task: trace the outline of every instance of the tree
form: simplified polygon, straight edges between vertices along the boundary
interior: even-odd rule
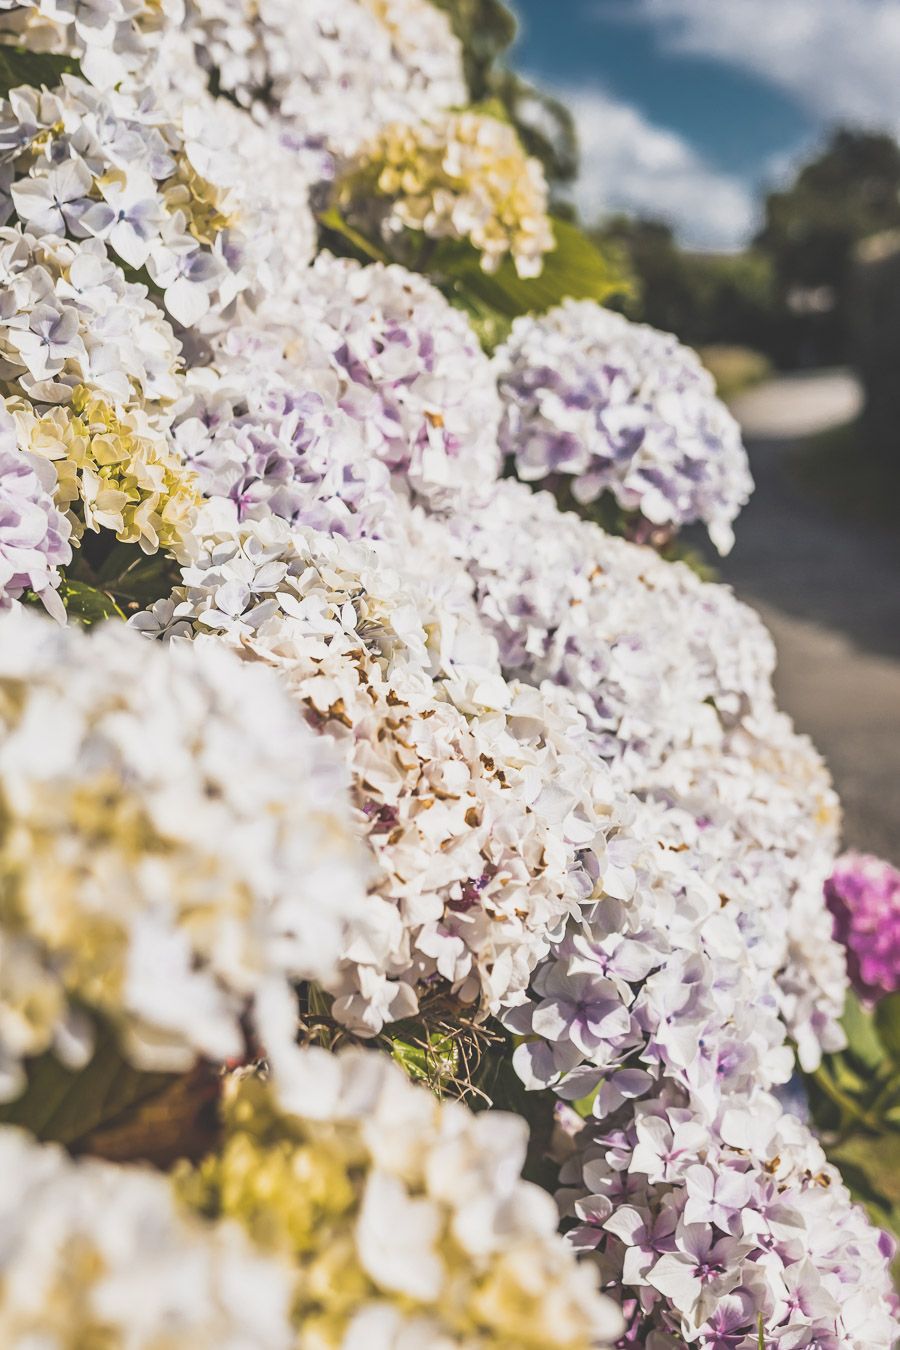
[[[636,279],[635,295],[625,305],[629,315],[676,334],[684,341],[698,346],[716,343],[744,345],[766,351],[771,343],[773,314],[773,287],[770,260],[757,249],[731,255],[702,254],[680,250],[670,227],[664,223],[618,216],[593,235],[604,251],[618,250],[625,270]]]
[[[772,259],[783,322],[784,358],[801,362],[843,360],[848,351],[848,310],[853,254],[858,241],[884,230],[900,227],[900,147],[892,137],[883,134],[843,129],[836,131],[823,154],[801,169],[790,188],[769,195],[766,202],[766,223],[755,244]]]

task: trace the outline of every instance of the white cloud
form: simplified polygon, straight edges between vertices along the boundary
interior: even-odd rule
[[[828,121],[845,120],[862,124],[900,128],[900,3],[896,0],[632,0],[631,15],[659,27],[664,49],[717,58],[745,69],[790,93],[803,105]],[[602,0],[595,12],[603,14]]]
[[[621,211],[672,223],[681,241],[689,247],[729,250],[742,246],[752,233],[757,217],[752,193],[739,179],[722,174],[710,167],[690,144],[674,132],[652,123],[636,108],[596,88],[569,88],[557,91],[574,113],[580,141],[581,171],[572,193],[585,220],[589,222],[606,214]]]

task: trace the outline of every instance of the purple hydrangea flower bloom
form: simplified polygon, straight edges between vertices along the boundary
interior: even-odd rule
[[[575,500],[588,504],[609,491],[624,509],[638,512],[649,529],[675,529],[694,521],[704,521],[719,552],[727,552],[733,544],[732,524],[753,486],[738,424],[715,394],[715,382],[695,353],[668,334],[634,323],[590,301],[568,301],[544,315],[516,318],[509,341],[498,350],[495,363],[504,410],[500,431],[501,450],[514,459],[519,478],[532,482],[570,478]]]
[[[839,859],[825,887],[826,900],[834,920],[835,937],[846,947],[850,976],[857,993],[867,1001],[875,1001],[900,989],[900,872],[888,863],[870,855],[849,852]]]

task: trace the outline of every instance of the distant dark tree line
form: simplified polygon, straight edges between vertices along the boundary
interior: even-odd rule
[[[859,260],[861,242],[900,228],[900,146],[888,135],[842,129],[835,132],[824,152],[800,169],[790,187],[766,197],[764,225],[748,250],[736,255],[696,254],[679,249],[669,228],[657,223],[616,218],[596,229],[598,242],[623,250],[637,281],[635,297],[630,302],[632,312],[694,344],[735,343],[758,348],[784,367],[828,364],[853,359],[858,323]]]

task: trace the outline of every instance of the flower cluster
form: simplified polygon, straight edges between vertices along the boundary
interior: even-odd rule
[[[57,480],[54,466],[41,456],[19,451],[14,420],[5,409],[0,413],[0,610],[29,590],[40,597],[48,611],[56,618],[64,621],[65,611],[56,593],[60,580],[58,568],[71,560],[70,523],[58,508],[56,500]]]
[[[247,669],[219,650],[153,650],[121,626],[109,625],[91,637],[59,628],[19,610],[2,618],[0,650],[0,943],[3,949],[0,1013],[4,1097],[15,1096],[22,1086],[20,1060],[52,1047],[70,1063],[83,1062],[90,1049],[89,1027],[79,1008],[95,1009],[119,1028],[126,1053],[139,1067],[185,1070],[199,1054],[221,1059],[243,1053],[242,1017],[253,1001],[272,1001],[292,980],[333,978],[349,922],[363,916],[365,877],[339,767],[324,744],[307,734],[271,675]]]
[[[295,1272],[294,1307],[303,1346],[378,1350],[406,1344],[444,1350],[514,1345],[519,1350],[592,1350],[615,1339],[622,1325],[613,1303],[597,1295],[593,1274],[577,1265],[556,1232],[556,1211],[549,1196],[521,1178],[528,1133],[520,1118],[495,1112],[476,1116],[458,1103],[439,1103],[384,1057],[356,1050],[335,1056],[309,1049],[299,1056],[293,1073],[269,1085],[250,1075],[230,1079],[224,1102],[225,1138],[221,1150],[180,1175],[179,1188],[190,1203],[205,1215],[238,1219],[261,1247],[292,1260]]]
[[[449,506],[496,476],[500,464],[495,440],[500,404],[489,364],[465,319],[428,282],[398,266],[362,266],[324,254],[296,281],[297,301],[268,303],[261,312],[217,335],[210,347],[210,364],[186,373],[184,397],[174,415],[173,437],[186,462],[196,471],[204,495],[231,499],[239,520],[274,514],[288,521],[354,537],[379,537],[391,534],[396,489],[436,508]]]
[[[464,586],[440,556],[419,555],[424,577],[442,574],[443,589],[401,580],[402,552],[385,544],[355,544],[309,531],[295,531],[273,518],[236,527],[229,507],[212,502],[205,515],[201,557],[184,572],[185,585],[132,622],[147,634],[200,639],[214,635],[278,670],[312,725],[334,739],[347,757],[357,804],[379,872],[366,931],[355,935],[336,985],[335,1015],[365,1035],[417,1010],[421,993],[440,981],[462,1001],[491,1010],[522,1001],[531,973],[571,914],[590,898],[610,864],[607,845],[628,813],[607,772],[592,763],[581,720],[564,698],[503,680],[492,640],[482,633]]]
[[[333,177],[336,157],[348,156],[388,122],[411,119],[467,102],[461,49],[445,15],[425,0],[306,0],[300,8],[291,0],[266,0],[262,5],[240,0],[188,0],[185,30],[196,60],[219,89],[261,118],[272,117],[287,131],[303,165],[314,179]]]
[[[75,388],[86,387],[124,407],[134,402],[153,415],[178,396],[179,346],[172,330],[142,284],[127,280],[100,240],[71,241],[54,236],[37,237],[16,227],[0,229],[0,283],[3,287],[3,306],[0,312],[0,379],[6,394],[22,394],[35,404],[67,404]]]
[[[765,1092],[790,1077],[793,1059],[784,1032],[795,1038],[803,1065],[814,1068],[823,1049],[839,1049],[845,967],[818,892],[833,857],[837,819],[834,795],[820,761],[773,705],[771,644],[757,622],[725,591],[633,544],[608,538],[590,524],[560,514],[551,497],[505,482],[448,522],[430,524],[469,568],[482,617],[497,638],[506,675],[562,685],[587,719],[597,754],[640,799],[627,827],[612,844],[625,885],[617,894],[607,880],[575,917],[532,979],[527,1001],[503,1012],[503,1021],[522,1039],[514,1062],[527,1087],[551,1087],[563,1100],[588,1102],[595,1124],[584,1127],[578,1157],[592,1160],[612,1136],[609,1187],[587,1183],[601,1198],[579,1198],[581,1217],[597,1230],[629,1204],[637,1186],[621,1177],[644,1120],[674,1111],[686,1141],[686,1163],[714,1173],[700,1184],[718,1195],[715,1158],[743,1148],[752,1161],[738,1166],[768,1185],[778,1146],[749,1140],[745,1120],[772,1114],[772,1135],[791,1130]],[[728,1248],[733,1233],[700,1230],[699,1203],[677,1227],[686,1192],[681,1188],[637,1194],[641,1231],[666,1238],[656,1255],[671,1255],[656,1286],[643,1265],[617,1248],[601,1270],[634,1308],[634,1337],[681,1335],[708,1345],[756,1346],[759,1334],[793,1333],[797,1308],[766,1289],[760,1244]],[[853,1328],[854,1345],[888,1345],[891,1313],[884,1273],[886,1254],[830,1173],[839,1241],[823,1252],[815,1222],[792,1227],[782,1263],[824,1280],[832,1300],[804,1336]],[[608,1238],[578,1231],[575,1242],[592,1250]],[[730,1161],[720,1186],[723,1197],[732,1183]],[[860,1265],[857,1235],[868,1253]],[[734,1305],[718,1302],[737,1289]]]
[[[900,989],[900,871],[876,857],[850,852],[839,858],[825,886],[826,903],[833,918],[835,937],[846,949],[850,976],[856,990],[866,1001],[875,1001]]]
[[[66,55],[77,59],[85,76],[99,88],[110,88],[143,70],[156,54],[161,40],[169,28],[184,23],[184,0],[0,0],[0,43],[25,46],[32,51]]]
[[[767,911],[779,916],[766,942],[773,975],[778,971],[783,1015],[807,1065],[814,1066],[821,1046],[837,1048],[844,987],[843,965],[818,890],[830,870],[836,844],[838,806],[826,770],[812,748],[776,710],[770,677],[774,662],[773,645],[757,619],[724,588],[700,581],[687,567],[664,562],[647,549],[605,535],[595,526],[559,512],[551,497],[505,481],[486,494],[483,502],[450,520],[446,547],[468,562],[482,618],[498,640],[504,672],[529,681],[562,684],[595,735],[598,752],[614,767],[617,784],[656,805],[662,831],[672,848],[690,847],[703,884],[745,913],[747,925]]]
[[[238,202],[225,185],[215,182],[218,156],[202,133],[202,112],[195,119],[201,126],[177,126],[148,91],[98,91],[84,81],[68,75],[55,92],[15,89],[0,107],[0,144],[7,171],[8,211],[21,227],[37,238],[98,239],[134,275],[145,269],[170,316],[188,328],[212,309],[222,310],[250,282],[239,247],[231,247],[238,220]]]
[[[409,489],[433,508],[454,504],[465,493],[496,479],[501,465],[497,442],[500,404],[491,366],[467,320],[425,279],[401,267],[376,264],[363,267],[322,254],[305,277],[301,293],[303,311],[338,380],[335,394],[342,408],[362,424],[366,438],[366,450],[388,466],[400,490]]]
[[[0,1170],[5,1178],[0,1201],[0,1226],[5,1237],[0,1252],[0,1341],[6,1347],[91,1345],[128,1346],[138,1350],[196,1350],[200,1346],[237,1350],[288,1350],[296,1344],[289,1317],[291,1286],[288,1266],[257,1251],[235,1223],[208,1224],[182,1212],[169,1180],[149,1170],[117,1167],[93,1160],[71,1161],[58,1146],[38,1144],[18,1130],[0,1126]]]
[[[639,512],[651,525],[677,527],[696,521],[705,522],[718,549],[726,553],[733,544],[732,523],[753,489],[738,424],[715,395],[714,381],[695,353],[670,335],[630,321],[589,301],[568,301],[543,316],[516,319],[509,341],[497,352],[496,363],[504,410],[500,441],[504,453],[513,458],[520,477],[527,481],[571,479],[575,499],[585,504],[610,491],[624,509]]]
[[[328,355],[303,340],[301,319],[295,328],[273,322],[262,328],[256,321],[233,326],[213,346],[211,364],[186,372],[184,396],[174,413],[172,439],[205,496],[229,502],[236,522],[272,517],[353,538],[390,533],[394,498],[388,468],[368,452],[364,425],[337,402]]]
[[[630,1330],[625,1343],[666,1347],[687,1342],[707,1350],[755,1350],[759,1346],[817,1346],[864,1350],[894,1343],[896,1302],[886,1267],[896,1248],[891,1239],[871,1228],[804,1125],[781,1112],[773,1098],[734,1103],[723,1115],[716,1134],[674,1098],[642,1106],[624,1126],[612,1122],[602,1133],[589,1132],[563,1170],[562,1206],[574,1223],[570,1237],[580,1250],[593,1252],[605,1279],[629,1289]]]
[[[548,188],[540,162],[526,155],[512,126],[490,115],[465,110],[410,123],[393,123],[365,145],[346,170],[340,184],[338,199],[351,216],[375,213],[386,241],[406,230],[419,233],[429,240],[467,241],[480,253],[483,270],[494,273],[508,255],[522,278],[539,276],[545,255],[556,246],[548,214]]]
[[[85,531],[111,530],[121,542],[138,544],[145,553],[155,553],[161,549],[179,558],[188,552],[199,495],[192,473],[142,411],[120,412],[110,402],[81,386],[72,391],[70,406],[53,406],[40,416],[26,400],[10,400],[7,406],[14,415],[19,443],[29,458],[52,466],[56,473],[55,500],[65,513],[73,538],[78,541]]]

